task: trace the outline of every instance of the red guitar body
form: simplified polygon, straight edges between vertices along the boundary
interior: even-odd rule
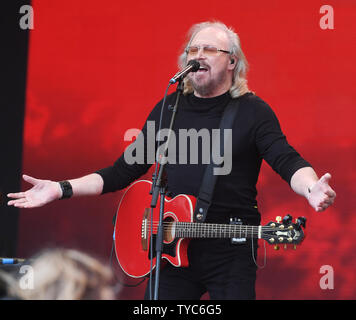
[[[115,250],[117,259],[123,271],[128,275],[136,278],[146,276],[150,271],[151,264],[150,259],[150,211],[151,197],[150,193],[152,182],[145,180],[139,180],[130,185],[126,190],[120,201],[116,215],[115,230]],[[165,199],[164,214],[164,222],[171,222],[175,221],[186,222],[193,222],[193,213],[196,201],[195,197],[181,194],[171,199]],[[188,266],[187,249],[188,243],[191,239],[183,238],[174,238],[170,232],[165,232],[164,237],[164,246],[162,258],[167,259],[173,266],[180,267]],[[157,234],[157,226],[159,219],[159,206],[153,210],[153,235]],[[156,263],[155,256],[153,259],[153,267]],[[153,246],[155,243],[155,235],[154,237]]]

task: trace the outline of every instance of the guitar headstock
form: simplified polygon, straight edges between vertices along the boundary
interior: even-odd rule
[[[293,245],[293,248],[296,249],[296,245],[300,244],[304,238],[304,232],[303,230],[306,226],[306,217],[298,217],[295,221],[295,223],[292,222],[293,219],[291,215],[287,214],[283,219],[279,216],[276,217],[276,222],[270,222],[262,227],[261,238],[268,242],[269,244],[274,245],[274,249],[278,250],[280,244],[284,244],[284,248],[286,249],[288,245]]]

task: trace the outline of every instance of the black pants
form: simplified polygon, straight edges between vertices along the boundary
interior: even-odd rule
[[[164,300],[198,300],[206,292],[208,292],[211,300],[234,299],[255,299],[256,266],[252,256],[252,250],[251,239],[247,239],[247,243],[243,244],[231,245],[229,239],[195,239],[190,241],[188,251],[189,267],[183,268],[177,268],[168,263],[161,269],[159,291],[159,299]],[[257,241],[254,240],[254,254],[256,260],[257,258]],[[145,294],[145,299],[150,299],[148,282]],[[152,286],[154,288],[154,279]]]

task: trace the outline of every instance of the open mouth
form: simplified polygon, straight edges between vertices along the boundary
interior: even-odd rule
[[[198,73],[202,72],[203,73],[208,71],[208,68],[203,66],[201,66],[197,72],[200,72]]]

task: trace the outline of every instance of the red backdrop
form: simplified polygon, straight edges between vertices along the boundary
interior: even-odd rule
[[[177,70],[177,58],[189,27],[194,23],[209,20],[219,20],[233,27],[239,33],[244,51],[250,64],[249,87],[273,107],[290,142],[314,166],[319,175],[329,172],[333,175],[331,183],[337,194],[335,205],[324,213],[315,213],[305,200],[292,192],[284,181],[264,163],[258,185],[259,191],[258,200],[264,224],[278,216],[290,213],[295,217],[303,215],[307,217],[307,238],[297,250],[274,251],[272,247],[267,247],[267,266],[258,271],[257,299],[356,299],[355,278],[356,254],[353,247],[356,233],[355,186],[355,131],[354,126],[356,94],[354,88],[356,46],[354,25],[356,5],[353,0],[330,0],[326,3],[319,0],[304,0],[293,2],[280,0],[262,1],[182,1],[178,2],[156,1],[127,1],[107,0],[102,2],[85,0],[43,1],[33,0],[34,16],[34,28],[30,33],[29,62],[23,167],[24,173],[43,179],[60,180],[79,177],[111,164],[124,151],[123,133],[130,128],[141,128],[148,113],[163,94],[169,79]],[[78,198],[67,201],[58,201],[42,208],[21,211],[19,237],[19,256],[28,257],[44,247],[55,246],[78,248],[108,260],[110,252],[113,227],[112,221],[121,192],[117,193],[95,198]],[[334,10],[334,30],[323,30],[319,24],[321,18],[320,7],[325,4],[331,5]],[[320,269],[325,264],[334,269],[334,289],[321,289],[319,281],[322,276]],[[141,299],[143,290],[142,286],[132,289],[122,289],[122,299]],[[264,248],[261,240],[258,261],[263,265]],[[22,189],[30,187],[24,183]]]

